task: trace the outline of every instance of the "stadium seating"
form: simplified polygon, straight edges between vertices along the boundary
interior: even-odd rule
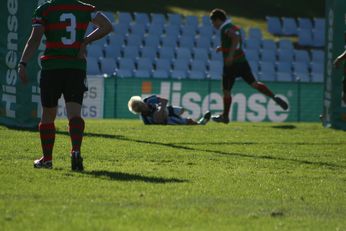
[[[123,47],[123,56],[124,58],[128,58],[133,59],[139,56],[139,47],[137,46],[125,46],[127,47]]]
[[[152,13],[150,14],[151,18],[151,24],[156,25],[161,25],[165,24],[166,20],[164,15],[160,13]]]
[[[262,50],[261,53],[261,61],[266,62],[275,62],[276,60],[276,51],[274,50]]]
[[[283,17],[282,20],[282,34],[288,36],[297,35],[298,30],[297,28],[297,24],[295,18],[289,17]]]
[[[205,79],[206,77],[206,75],[204,71],[196,70],[191,70],[188,74],[188,78],[191,79]]]
[[[97,58],[93,57],[88,57],[87,60],[87,73],[90,75],[97,75],[101,74],[97,60]]]
[[[164,47],[164,46],[160,48],[159,51],[159,57],[162,59],[167,59],[172,60],[174,58],[175,54],[175,52],[173,47]]]
[[[121,56],[122,45],[120,44],[112,44],[110,45],[105,47],[104,52],[105,50],[105,58],[111,58],[115,59]]]
[[[87,56],[89,57],[93,57],[98,59],[99,57],[103,57],[103,45],[102,47],[97,45],[92,44],[87,47]]]
[[[265,39],[261,41],[261,45],[262,49],[272,50],[276,50],[277,49],[275,41],[270,39]]]
[[[270,33],[276,35],[282,35],[282,27],[280,19],[281,18],[268,16],[266,18],[267,24],[267,28]]]
[[[150,71],[146,70],[136,70],[134,73],[134,77],[139,78],[146,78],[150,76],[151,76]]]
[[[201,60],[206,62],[206,60],[207,62],[209,58],[208,55],[208,50],[203,48],[193,48],[193,50],[192,51],[194,60]]]
[[[134,14],[134,18],[136,22],[136,23],[143,24],[149,24],[150,20],[149,19],[149,15],[146,13],[135,12]]]
[[[294,53],[293,49],[281,49],[277,51],[278,62],[279,61],[292,62],[294,58]]]
[[[153,63],[152,59],[146,58],[139,58],[137,61],[137,70],[145,70],[150,72],[153,68]]]
[[[154,60],[156,58],[157,54],[157,47],[142,47],[140,51],[141,55],[141,57],[145,58],[149,58],[150,60]]]
[[[187,72],[189,69],[189,64],[190,60],[188,59],[178,59],[174,60],[173,66],[174,68],[172,69],[176,70],[183,71]]]
[[[182,70],[172,70],[170,74],[170,77],[173,79],[185,79],[187,76],[187,72]]]
[[[115,59],[111,58],[104,58],[100,59],[100,64],[102,73],[104,73],[108,75],[113,75],[115,73],[116,69],[116,64]]]
[[[147,35],[144,39],[144,45],[148,47],[151,47],[157,49],[155,48],[159,47],[160,43],[160,36],[156,35],[152,35],[151,34]]]
[[[157,70],[154,70],[152,73],[152,77],[155,78],[160,78],[165,79],[169,78],[169,73],[167,69],[161,69]]]
[[[131,14],[127,12],[118,12],[118,19],[119,23],[130,24],[132,21],[133,20]]]
[[[169,59],[157,59],[155,62],[156,70],[168,70],[168,72],[171,68],[171,60]]]
[[[309,54],[307,50],[294,50],[294,60],[297,62],[303,62],[307,64],[310,62],[310,58]]]
[[[253,28],[253,27],[249,29],[248,33],[248,37],[249,39],[262,40],[262,33],[260,29],[258,28]]]
[[[298,29],[302,29],[311,30],[313,29],[312,21],[308,18],[300,18],[299,16],[298,21]]]
[[[312,43],[313,45],[313,40],[311,30],[307,29],[301,29],[300,31],[299,29],[298,36],[298,44],[301,46],[311,46]]]

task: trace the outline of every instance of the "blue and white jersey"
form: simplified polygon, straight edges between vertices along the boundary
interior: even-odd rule
[[[154,113],[158,111],[160,106],[160,102],[159,98],[155,95],[151,95],[143,100],[143,102],[147,104],[149,106],[150,110],[149,112],[144,114],[142,112],[141,117],[142,121],[143,119],[144,124],[157,124],[154,119]],[[168,118],[166,122],[166,124],[172,125],[187,124],[187,119],[180,116],[182,108],[173,106],[169,106],[167,107],[168,111]]]

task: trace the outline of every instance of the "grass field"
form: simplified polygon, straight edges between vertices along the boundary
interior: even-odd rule
[[[13,130],[0,126],[0,189],[0,230],[185,230],[346,230],[346,132],[326,129],[315,123],[294,123],[290,124],[262,123],[233,123],[226,125],[211,123],[206,126],[191,127],[181,126],[143,126],[140,121],[122,120],[88,120],[83,149],[86,170],[82,173],[71,172],[68,153],[70,144],[66,131],[66,120],[61,120],[56,123],[58,131],[55,149],[54,170],[33,169],[32,161],[40,155],[38,132]]]

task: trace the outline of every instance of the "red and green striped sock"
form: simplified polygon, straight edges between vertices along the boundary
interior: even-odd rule
[[[55,139],[55,132],[56,132],[54,123],[40,123],[39,126],[39,128],[41,143],[43,155],[43,159],[44,161],[48,161],[52,160],[52,155]]]
[[[80,151],[83,137],[85,125],[84,120],[80,117],[75,117],[69,120],[69,132],[71,140],[72,146],[72,151]]]

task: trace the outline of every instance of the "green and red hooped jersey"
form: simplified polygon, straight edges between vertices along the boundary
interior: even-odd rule
[[[230,36],[233,32],[234,33],[239,36],[239,43],[234,53],[233,58],[233,62],[242,62],[246,61],[246,58],[243,50],[242,49],[242,42],[240,30],[240,27],[234,25],[230,22],[225,21],[225,23],[220,30],[221,36],[221,45],[222,49],[223,57],[225,60],[229,55],[230,49],[232,46],[232,41]]]
[[[92,13],[95,12],[95,7],[91,5],[75,0],[52,0],[43,4],[37,8],[33,16],[32,23],[33,27],[38,26],[43,26],[44,28],[46,39],[46,47],[43,56],[40,57],[42,66],[42,69],[60,69],[69,68],[86,70],[86,59],[78,59],[79,50],[87,29],[88,25],[92,18]]]
[[[344,31],[344,41],[345,45],[344,48],[346,51],[346,31]],[[344,76],[346,79],[346,61],[344,61]]]

